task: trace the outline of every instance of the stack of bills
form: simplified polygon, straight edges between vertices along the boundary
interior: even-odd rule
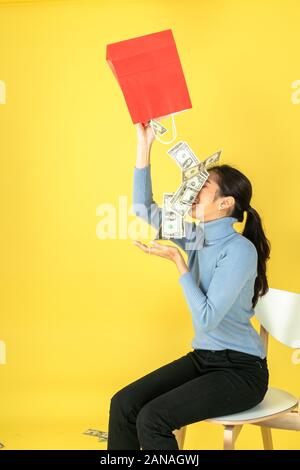
[[[154,240],[160,239],[181,238],[185,237],[185,228],[184,219],[191,208],[199,192],[209,176],[207,169],[216,164],[220,160],[221,151],[216,152],[201,162],[188,144],[184,141],[180,141],[167,151],[167,154],[174,160],[180,168],[182,173],[182,180],[180,185],[177,190],[173,193],[168,192],[163,194],[162,217],[161,224]],[[152,119],[148,121],[148,125],[151,125],[155,133],[163,135],[167,130],[159,121]]]
[[[181,169],[182,173],[182,182],[178,189],[173,193],[163,193],[162,224],[160,236],[165,239],[174,238],[181,238],[185,237],[184,222],[184,218],[187,214],[201,189],[209,176],[207,169],[217,163],[220,157],[221,151],[216,152],[201,162],[199,160],[188,144],[184,141],[180,141],[167,152],[175,161]]]

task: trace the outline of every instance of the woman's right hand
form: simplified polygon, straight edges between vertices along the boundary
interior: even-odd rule
[[[150,149],[153,142],[155,138],[155,136],[151,127],[148,123],[145,127],[142,123],[138,123],[136,124],[137,134],[137,140],[138,144],[140,147]]]

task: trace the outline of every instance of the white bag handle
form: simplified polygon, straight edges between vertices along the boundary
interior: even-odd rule
[[[150,121],[150,125],[155,136],[155,137],[160,143],[165,144],[167,145],[171,143],[175,140],[177,136],[177,132],[175,122],[174,114],[171,115],[172,121],[172,129],[173,137],[171,140],[167,141],[162,140],[156,132],[155,134],[155,132],[152,121]]]

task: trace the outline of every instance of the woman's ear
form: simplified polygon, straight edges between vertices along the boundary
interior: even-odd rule
[[[228,196],[224,198],[220,204],[219,209],[220,210],[226,210],[230,209],[234,206],[235,202],[235,201],[234,197],[230,196]]]

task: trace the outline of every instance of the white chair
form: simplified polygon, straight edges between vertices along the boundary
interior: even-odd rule
[[[209,422],[221,424],[224,426],[224,450],[233,450],[237,438],[244,424],[252,424],[260,426],[262,435],[264,450],[273,450],[271,428],[291,430],[300,430],[300,402],[298,398],[283,390],[269,387],[263,401],[256,406],[246,411],[229,415],[205,420]],[[267,353],[268,347],[268,334],[272,335],[278,341],[292,348],[300,348],[300,294],[271,288],[269,290],[265,296],[259,298],[258,302],[255,308],[255,315],[258,319],[260,323],[260,335],[264,343]],[[183,449],[187,425],[177,430],[173,431],[178,443],[179,449]]]

